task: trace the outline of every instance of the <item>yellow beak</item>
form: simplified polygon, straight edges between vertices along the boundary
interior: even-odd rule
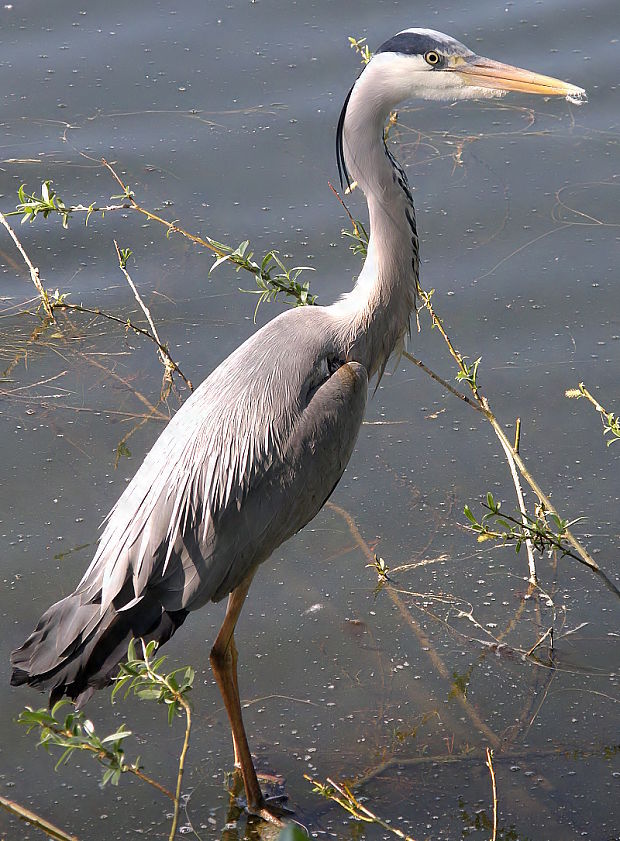
[[[551,96],[562,96],[574,102],[584,101],[586,96],[586,90],[560,80],[513,66],[478,56],[474,56],[449,68],[458,74],[466,84],[498,90],[514,91]]]

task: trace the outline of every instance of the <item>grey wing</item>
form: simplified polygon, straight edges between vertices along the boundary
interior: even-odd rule
[[[359,363],[346,363],[331,373],[324,358],[296,381],[279,365],[274,378],[256,376],[256,388],[244,381],[244,391],[231,385],[235,378],[214,379],[201,398],[205,413],[187,404],[172,420],[112,512],[97,553],[77,590],[82,601],[99,602],[101,614],[112,604],[116,610],[128,610],[146,596],[156,599],[166,611],[193,610],[210,600],[222,599],[258,564],[316,515],[341,477],[352,452],[362,420],[367,394],[367,372]],[[209,414],[205,404],[210,387],[213,405],[226,410]]]
[[[340,367],[314,392],[291,433],[279,457],[256,485],[252,487],[239,511],[230,510],[220,522],[215,543],[217,555],[221,544],[227,559],[223,564],[226,573],[215,592],[209,596],[214,600],[220,600],[239,584],[253,567],[267,559],[277,547],[313,519],[328,499],[341,477],[350,459],[361,425],[366,404],[368,379],[366,369],[357,363],[346,363]]]

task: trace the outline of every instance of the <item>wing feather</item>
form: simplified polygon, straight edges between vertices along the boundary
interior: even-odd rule
[[[330,374],[325,356],[329,349],[324,332],[326,314],[304,308],[279,316],[251,338],[214,371],[171,420],[109,516],[93,561],[78,587],[83,602],[100,602],[100,616],[112,602],[117,610],[136,604],[144,595],[156,596],[167,610],[194,609],[210,599],[222,598],[253,566],[266,558],[273,549],[315,515],[337,482],[350,456],[365,406],[367,381],[365,369],[353,362]]]

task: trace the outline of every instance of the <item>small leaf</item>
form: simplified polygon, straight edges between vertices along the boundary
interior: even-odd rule
[[[111,734],[102,739],[100,743],[105,744],[112,742],[119,741],[132,735],[132,732],[128,730],[123,730],[119,729],[116,733]]]
[[[464,513],[468,520],[473,524],[477,524],[477,522],[476,518],[471,510],[468,505],[465,505],[464,509]]]
[[[109,782],[115,773],[115,769],[109,768],[104,772],[101,783],[102,788]]]
[[[158,700],[161,693],[159,689],[142,689],[137,691],[138,697],[144,700]]]

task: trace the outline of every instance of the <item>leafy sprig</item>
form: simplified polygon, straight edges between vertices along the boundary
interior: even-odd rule
[[[167,656],[161,656],[155,660],[151,660],[157,648],[157,642],[151,641],[147,644],[140,640],[143,651],[142,659],[136,655],[136,640],[131,640],[128,649],[128,659],[120,667],[111,696],[113,701],[118,693],[124,693],[123,697],[127,698],[132,693],[143,700],[152,700],[167,706],[168,723],[172,724],[176,715],[182,714],[189,702],[187,697],[193,686],[195,672],[192,667],[182,667],[165,674],[160,671]]]
[[[524,543],[530,541],[534,549],[541,553],[546,551],[557,550],[564,556],[576,557],[566,541],[568,530],[576,523],[584,519],[580,517],[570,521],[562,519],[554,512],[545,511],[539,504],[534,517],[524,512],[518,512],[518,517],[500,511],[501,503],[495,500],[492,494],[488,492],[483,507],[487,511],[479,521],[467,504],[463,510],[469,522],[467,528],[478,535],[478,543],[490,540],[500,541],[506,544],[514,544],[516,553],[519,553]]]
[[[350,248],[354,255],[358,255],[363,258],[367,256],[369,236],[362,222],[352,218],[351,221],[352,226],[351,230],[343,229],[340,234],[345,238],[349,238],[352,242]]]
[[[405,841],[415,841],[411,836],[407,835],[397,827],[384,820],[374,813],[353,794],[350,787],[343,783],[337,783],[328,777],[325,783],[304,774],[305,779],[313,785],[313,792],[338,804],[356,820],[376,825]]]
[[[365,36],[359,39],[348,35],[349,46],[356,51],[356,53],[360,55],[362,63],[365,66],[369,62],[372,57],[372,53],[367,45]]]
[[[474,392],[478,390],[479,387],[477,379],[478,374],[478,370],[482,357],[478,357],[471,365],[466,362],[466,357],[461,357],[461,361],[464,368],[456,374],[456,380],[466,382]]]
[[[61,216],[63,228],[68,228],[68,222],[71,212],[52,188],[50,180],[45,180],[41,187],[41,195],[25,193],[25,184],[21,185],[18,190],[19,203],[16,207],[16,213],[23,214],[21,222],[33,222],[39,213],[46,219],[50,213],[57,213]]]
[[[22,214],[22,222],[34,222],[39,214],[45,218],[54,213],[61,215],[63,228],[67,228],[69,219],[73,214],[86,213],[86,224],[92,214],[131,209],[141,213],[150,220],[162,224],[166,229],[166,237],[177,233],[214,252],[216,258],[209,272],[227,262],[254,275],[258,289],[249,291],[259,296],[255,314],[262,302],[271,302],[284,298],[285,302],[297,306],[313,305],[317,296],[310,293],[310,285],[308,281],[302,283],[298,280],[303,271],[313,271],[312,267],[304,266],[287,267],[281,259],[277,250],[270,250],[259,262],[255,261],[247,239],[234,248],[207,236],[202,237],[191,234],[174,221],[170,221],[142,207],[137,201],[133,190],[123,182],[108,162],[102,161],[122,188],[122,193],[111,197],[111,201],[120,200],[120,204],[99,205],[95,202],[86,205],[82,204],[67,206],[53,189],[49,180],[43,182],[40,196],[27,193],[23,184],[18,191],[19,202],[13,214]],[[132,252],[128,252],[121,262],[122,269]]]
[[[603,426],[603,436],[609,435],[610,436],[606,442],[608,446],[620,440],[620,417],[612,412],[608,412],[585,387],[584,383],[579,383],[578,389],[568,389],[565,393],[566,397],[574,399],[586,398],[595,408],[600,415]]]
[[[297,306],[315,305],[317,295],[310,294],[310,282],[299,283],[299,278],[303,271],[314,271],[312,267],[305,266],[287,267],[281,259],[277,250],[268,251],[259,264],[253,260],[254,252],[249,249],[249,240],[245,240],[234,249],[224,244],[212,241],[215,246],[223,253],[215,259],[209,273],[228,260],[237,267],[237,271],[243,268],[253,274],[258,288],[253,290],[239,290],[245,293],[259,295],[254,315],[255,320],[259,308],[262,303],[276,301],[281,294],[287,303]]]
[[[69,700],[64,699],[57,702],[50,710],[43,708],[35,710],[28,707],[19,715],[18,722],[26,727],[28,733],[38,728],[40,732],[38,746],[43,746],[48,753],[53,746],[62,748],[63,751],[55,766],[55,770],[67,763],[76,750],[90,752],[105,769],[102,778],[103,787],[109,782],[113,785],[118,785],[121,774],[125,772],[137,772],[140,768],[138,757],[132,764],[125,761],[124,740],[133,734],[123,724],[114,732],[101,738],[96,732],[94,725],[81,711],[75,709]],[[72,710],[64,716],[63,711],[68,704]]]

